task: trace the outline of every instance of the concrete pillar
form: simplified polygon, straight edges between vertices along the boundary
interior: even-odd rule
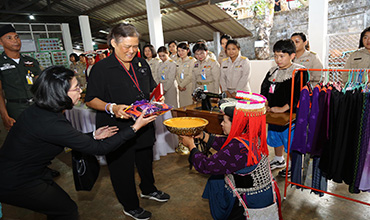
[[[328,53],[327,55],[328,47],[327,39],[328,13],[328,0],[309,0],[309,18],[308,33],[310,46],[310,50],[311,50],[317,53],[323,63],[325,69],[328,65]]]
[[[150,43],[153,45],[156,50],[161,46],[164,46],[164,41],[162,23],[161,19],[160,2],[159,0],[146,0],[147,17],[148,21],[150,39]]]
[[[217,58],[218,58],[218,56],[221,51],[220,36],[220,32],[213,32],[214,49],[214,52]]]
[[[89,51],[94,50],[92,42],[93,42],[91,32],[88,16],[84,15],[80,15],[82,16],[79,16],[79,21],[82,38],[83,45],[85,53],[87,51]]]
[[[70,33],[69,24],[67,23],[62,23],[61,27],[63,39],[64,47],[64,49],[66,52],[69,63],[70,63],[69,58],[69,56],[72,52],[73,54],[73,47]]]

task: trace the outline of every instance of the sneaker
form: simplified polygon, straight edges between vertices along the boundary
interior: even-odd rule
[[[140,195],[142,199],[143,198],[154,200],[160,202],[166,202],[170,199],[170,195],[167,194],[161,191],[155,191],[157,192],[153,192],[147,195],[141,193]]]
[[[273,170],[279,168],[285,168],[286,166],[285,160],[284,160],[281,162],[280,162],[276,160],[272,160],[270,163],[270,167],[272,171]]]
[[[286,177],[286,173],[286,169],[284,169],[278,172],[279,177],[280,176],[285,178]],[[291,169],[289,166],[288,175],[287,176],[290,177],[291,177]]]
[[[138,209],[127,211],[123,210],[124,214],[131,217],[136,220],[146,220],[150,219],[150,218],[152,214],[151,212],[147,211],[144,209],[139,207]]]

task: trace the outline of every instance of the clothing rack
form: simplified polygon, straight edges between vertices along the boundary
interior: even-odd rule
[[[294,84],[295,72],[300,71],[300,87],[302,90],[303,86],[303,71],[309,71],[332,72],[353,72],[360,71],[362,70],[346,69],[295,69],[292,74],[291,96],[290,106],[293,106],[294,92]],[[344,199],[359,203],[370,206],[370,203],[369,203],[351,198],[330,192],[317,189],[307,186],[289,181],[288,179],[288,175],[286,175],[285,178],[284,199],[285,201],[287,192],[287,188],[290,184],[298,186],[304,188],[313,190],[319,192],[324,193]],[[292,122],[293,108],[290,108],[289,129],[288,143],[287,162],[288,160],[289,161],[290,153],[291,138]],[[286,168],[286,173],[288,173],[289,167],[289,163],[290,162],[288,162]],[[366,73],[368,74],[370,73],[370,69],[365,69]]]

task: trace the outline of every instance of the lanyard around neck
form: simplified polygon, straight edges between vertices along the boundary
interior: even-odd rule
[[[131,62],[130,63],[131,68],[134,76],[134,79],[124,65],[116,55],[115,55],[117,59],[128,75],[130,77],[132,81],[140,92],[141,92],[141,91],[136,75],[135,71]]]

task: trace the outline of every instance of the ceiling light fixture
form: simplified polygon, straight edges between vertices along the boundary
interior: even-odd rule
[[[35,17],[31,14],[30,16],[29,14],[29,19],[31,20],[35,20]]]
[[[110,33],[104,30],[99,30],[100,33],[107,34],[108,35]]]

